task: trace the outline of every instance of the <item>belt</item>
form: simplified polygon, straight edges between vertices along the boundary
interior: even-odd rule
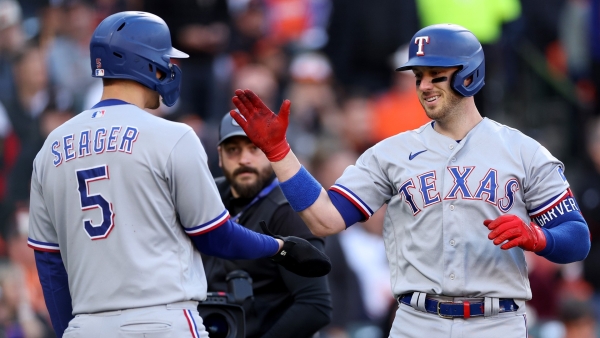
[[[427,298],[425,300],[425,310],[429,313],[436,314],[441,317],[450,319],[455,318],[462,318],[466,319],[472,317],[484,316],[484,302],[480,302],[472,303],[465,301],[458,303],[443,301],[439,301],[435,299]],[[517,311],[519,308],[513,299],[499,299],[499,313]],[[399,296],[398,301],[404,304],[411,306],[412,293]]]

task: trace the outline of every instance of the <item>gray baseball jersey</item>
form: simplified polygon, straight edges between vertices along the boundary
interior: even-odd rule
[[[74,314],[87,313],[165,304],[188,300],[203,300],[206,296],[206,280],[201,258],[188,236],[208,231],[226,221],[229,215],[222,203],[207,164],[206,154],[197,136],[189,126],[164,120],[129,104],[116,104],[82,112],[52,132],[35,159],[31,190],[29,246],[37,250],[60,251],[68,276]]]
[[[354,166],[349,166],[331,189],[346,196],[368,217],[385,203],[388,203],[384,227],[385,246],[390,268],[392,291],[396,295],[415,291],[448,296],[485,297],[530,299],[531,295],[524,253],[519,247],[503,251],[487,238],[489,231],[483,224],[483,220],[496,218],[504,214],[514,214],[526,221],[551,209],[570,192],[568,183],[563,174],[563,165],[537,142],[518,131],[486,118],[476,126],[459,142],[436,132],[430,122],[416,130],[405,132],[382,141],[364,153]]]

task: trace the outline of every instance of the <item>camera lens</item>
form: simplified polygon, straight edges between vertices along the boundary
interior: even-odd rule
[[[209,334],[210,338],[227,338],[230,331],[229,325],[227,319],[223,314],[217,313],[213,313],[203,318],[203,323],[206,329]]]

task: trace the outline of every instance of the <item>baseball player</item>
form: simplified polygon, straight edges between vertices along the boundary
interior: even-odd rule
[[[90,43],[92,75],[103,79],[104,89],[101,101],[92,108],[81,113],[52,132],[35,158],[31,186],[29,246],[33,248],[46,303],[57,335],[67,337],[208,337],[197,310],[198,301],[206,299],[206,280],[199,251],[225,258],[256,258],[273,256],[282,249],[287,249],[275,257],[283,266],[303,275],[321,275],[327,272],[326,259],[319,261],[322,254],[307,242],[291,237],[277,239],[250,231],[230,220],[208,169],[206,154],[198,138],[190,127],[155,117],[142,109],[158,109],[160,97],[167,106],[172,106],[178,98],[182,71],[169,60],[188,56],[172,47],[169,29],[161,18],[145,12],[121,12],[104,19],[96,29]],[[315,258],[321,270],[316,272],[302,262],[301,257]]]
[[[531,251],[553,262],[566,263],[585,259],[590,247],[589,231],[569,188],[562,163],[537,142],[518,131],[481,116],[472,97],[484,86],[484,56],[479,42],[471,32],[457,25],[441,24],[425,27],[416,33],[409,48],[410,58],[398,71],[411,70],[415,74],[416,90],[424,110],[433,121],[415,130],[404,132],[379,142],[360,156],[355,165],[349,166],[329,190],[325,191],[300,164],[288,145],[285,136],[291,102],[284,100],[278,115],[273,114],[254,93],[248,90],[236,90],[233,101],[240,113],[230,112],[254,143],[266,153],[280,181],[280,185],[291,206],[298,212],[315,235],[324,236],[340,232],[354,223],[366,220],[385,203],[387,207],[384,229],[384,239],[391,272],[391,286],[399,304],[390,337],[527,337],[525,301],[531,297],[524,251]]]

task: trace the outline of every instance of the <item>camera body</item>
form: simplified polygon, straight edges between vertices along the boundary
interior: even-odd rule
[[[252,301],[253,297],[252,280],[248,273],[242,270],[234,270],[227,274],[226,278],[227,286],[227,292],[222,291],[214,292],[208,292],[206,300],[199,303],[198,308],[200,316],[203,320],[204,325],[211,338],[245,338],[245,314],[243,304],[247,301]]]

